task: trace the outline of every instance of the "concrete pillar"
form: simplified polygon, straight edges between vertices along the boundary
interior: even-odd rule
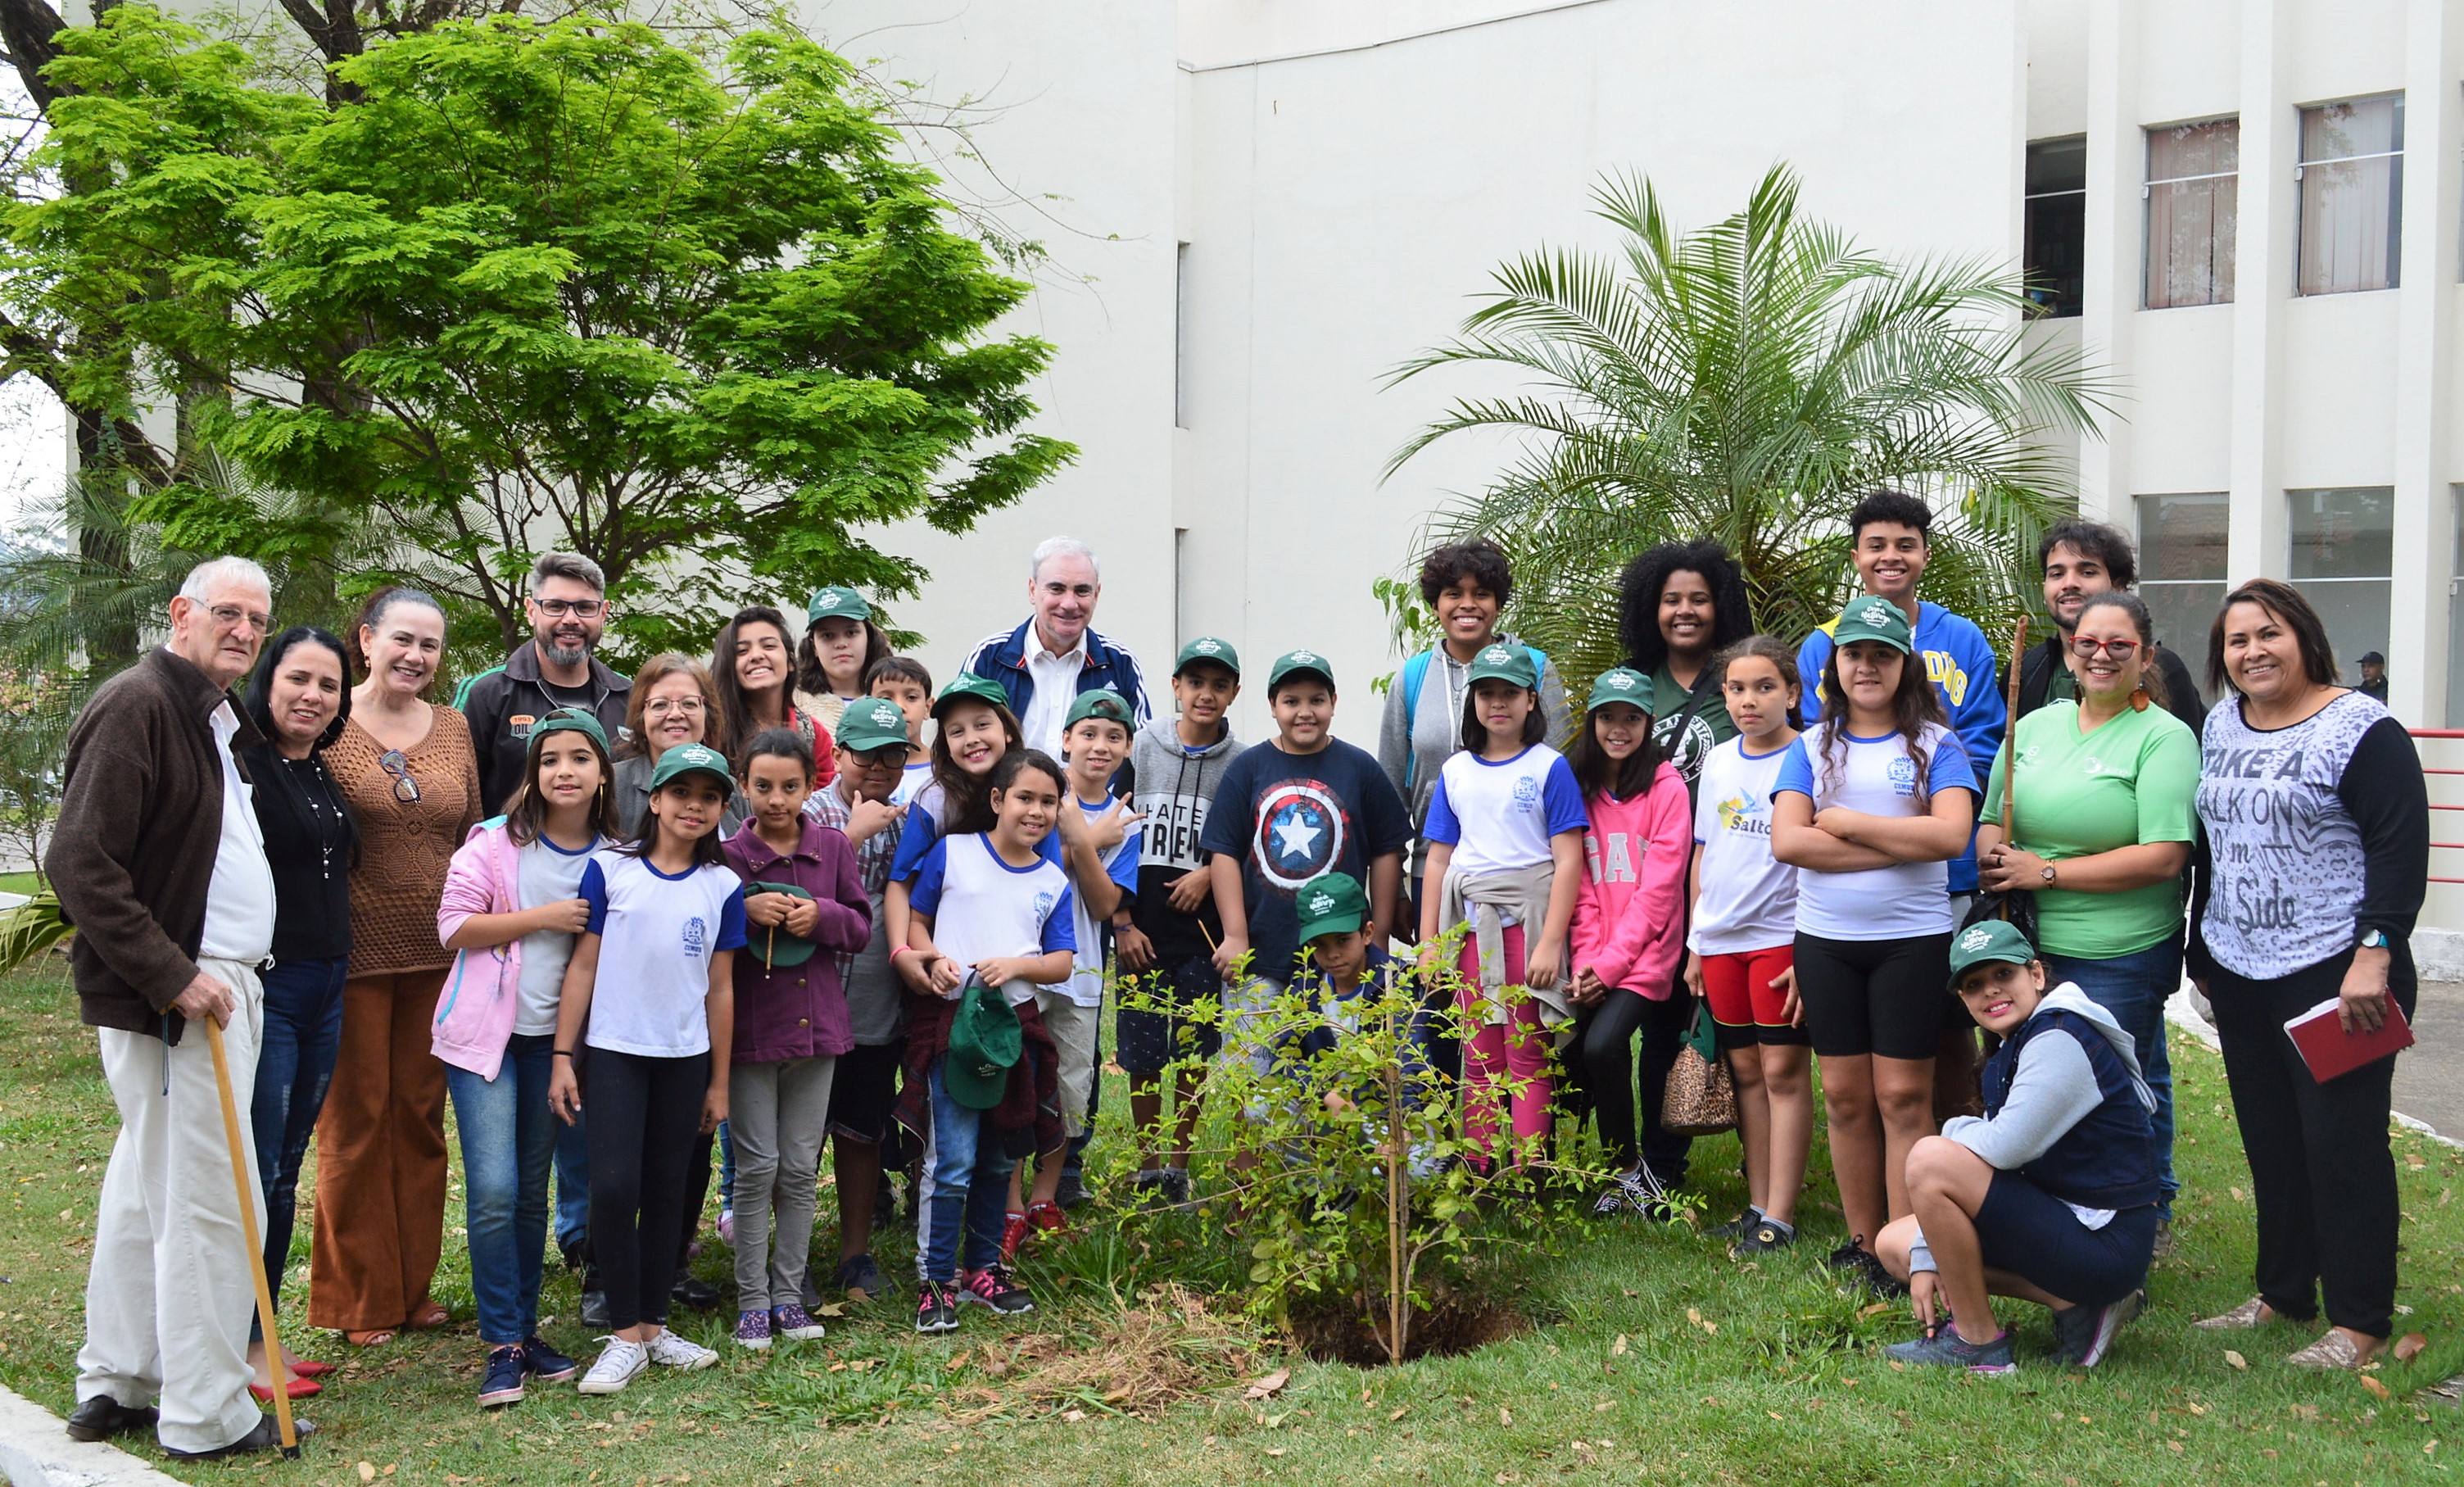
[[[2138,117],[2139,50],[2133,13],[2123,0],[2092,0],[2088,8],[2086,178],[2081,346],[2090,364],[2102,364],[2117,386],[2116,408],[2101,420],[2102,440],[2082,439],[2079,455],[2079,507],[2084,516],[2133,530],[2132,492],[2128,479],[2133,359],[2132,330],[2142,300],[2141,249],[2145,152],[2144,135]]]
[[[2464,7],[2458,0],[2409,0],[2405,53],[2406,126],[2394,447],[2394,548],[2388,671],[2390,706],[2409,726],[2441,726],[2448,721],[2447,675],[2456,462],[2451,455],[2457,417],[2458,216],[2464,198],[2457,164],[2464,147],[2464,85],[2459,85],[2459,55],[2464,55]]]
[[[2281,409],[2280,374],[2284,307],[2294,288],[2297,211],[2298,118],[2284,77],[2289,48],[2288,0],[2245,0],[2242,7],[2237,240],[2232,368],[2228,583],[2287,571],[2287,517],[2273,421]]]

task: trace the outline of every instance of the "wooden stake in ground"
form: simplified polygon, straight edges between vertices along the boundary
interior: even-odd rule
[[[206,1030],[217,1080],[249,1268],[253,1278],[256,1307],[269,1361],[278,1365],[284,1356],[278,1335],[277,1321],[262,1257],[263,1248],[254,1214],[254,1197],[241,1143],[238,1115],[221,1025],[209,1015],[200,1020]],[[273,1392],[280,1449],[285,1459],[299,1459],[300,1453],[291,1409],[286,1369],[275,1365],[271,1371],[275,1381]]]

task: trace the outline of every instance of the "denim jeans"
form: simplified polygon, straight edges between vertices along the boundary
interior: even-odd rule
[[[548,1181],[560,1125],[546,1099],[554,1037],[546,1034],[512,1036],[495,1080],[449,1064],[446,1077],[459,1130],[466,1183],[466,1224],[480,1340],[490,1346],[520,1343],[536,1332],[549,1205]]]
[[[251,1120],[265,1195],[267,1223],[263,1254],[272,1294],[278,1304],[295,1222],[297,1179],[337,1064],[342,1017],[341,990],[346,979],[347,958],[280,962],[263,974],[264,1029],[251,1101]]]
[[[720,1205],[723,1211],[733,1210],[737,1165],[737,1160],[731,1121],[722,1121],[717,1128],[716,1141],[720,1155],[719,1191]]]
[[[2178,936],[2145,949],[2107,959],[2086,959],[2042,954],[2050,984],[2075,983],[2090,999],[2108,1011],[2134,1041],[2141,1070],[2158,1103],[2151,1119],[2162,1188],[2159,1216],[2169,1220],[2178,1185],[2173,1168],[2175,1123],[2164,1010],[2167,999],[2181,987],[2184,946]]]
[[[579,1117],[570,1126],[558,1121],[555,1137],[554,1168],[556,1179],[555,1232],[560,1252],[569,1255],[587,1242],[589,1210],[589,1169],[587,1134],[583,1119]]]
[[[924,1180],[920,1202],[918,1262],[920,1278],[950,1282],[959,1275],[961,1232],[964,1237],[966,1270],[983,1269],[998,1262],[1006,1209],[1009,1173],[1014,1164],[999,1133],[989,1127],[989,1113],[961,1105],[948,1096],[942,1076],[943,1059],[936,1058],[930,1067],[931,1132],[923,1161]]]

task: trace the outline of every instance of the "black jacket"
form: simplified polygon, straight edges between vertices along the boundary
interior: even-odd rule
[[[453,705],[466,716],[476,756],[484,816],[499,813],[520,783],[533,723],[561,704],[547,692],[541,680],[537,642],[522,644],[501,666],[468,679],[457,692]],[[618,751],[625,737],[631,681],[594,658],[590,662],[592,710],[605,730],[611,753]]]

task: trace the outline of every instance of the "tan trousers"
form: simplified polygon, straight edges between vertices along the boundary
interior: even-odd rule
[[[311,1260],[309,1321],[319,1327],[345,1331],[395,1329],[427,1301],[441,1252],[448,1166],[443,1120],[446,1093],[444,1067],[431,1054],[431,1021],[446,971],[442,969],[350,979],[343,988],[343,1022],[337,1067],[318,1127],[318,1171]]]
[[[174,1048],[156,1036],[99,1029],[102,1067],[122,1122],[102,1183],[86,1303],[86,1341],[78,1355],[77,1399],[107,1395],[124,1407],[141,1408],[160,1398],[159,1440],[169,1450],[205,1451],[227,1445],[254,1429],[262,1413],[246,1389],[253,1376],[246,1355],[253,1308],[253,1270],[261,1261],[245,1241],[217,1081],[206,1030],[190,1023]],[[262,1032],[263,989],[253,966],[204,959],[200,968],[232,988],[236,1006],[224,1036],[252,1206],[262,1232],[264,1208],[248,1114]]]

